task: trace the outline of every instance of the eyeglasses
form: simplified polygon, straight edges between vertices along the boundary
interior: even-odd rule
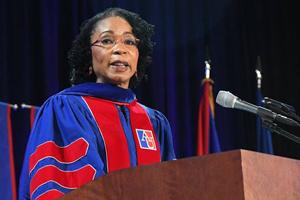
[[[110,35],[106,35],[101,37],[91,44],[91,46],[95,46],[102,47],[108,49],[113,48],[116,44],[120,42],[126,46],[128,48],[137,48],[140,40],[135,37],[132,35],[123,35],[119,38],[121,39],[117,39],[117,36]]]

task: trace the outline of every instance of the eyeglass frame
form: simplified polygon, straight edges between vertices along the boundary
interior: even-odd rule
[[[132,33],[126,33],[132,35],[133,39],[136,44],[131,44],[133,45],[127,44],[125,42],[124,35],[118,37],[121,37],[121,39],[116,39],[115,40],[116,36],[113,36],[114,40],[110,47],[108,46],[103,45],[102,39],[104,38],[100,38],[102,34],[107,33],[105,32],[104,32],[99,35],[99,39],[98,39],[92,43],[91,42],[91,46],[94,46],[106,48],[113,48],[116,44],[121,42],[123,44],[127,47],[130,46],[128,47],[133,47],[138,48],[139,42],[140,44],[140,39],[136,38]],[[100,43],[98,46],[97,43]]]

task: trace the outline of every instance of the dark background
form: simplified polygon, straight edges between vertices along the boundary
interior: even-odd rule
[[[142,1],[134,0],[127,1],[97,0],[41,0],[37,1],[13,0],[0,0],[0,101],[19,104],[24,103],[40,106],[48,97],[69,86],[68,75],[67,52],[70,48],[72,41],[78,33],[80,24],[86,19],[109,7],[121,7],[138,13],[150,23],[154,24],[156,28],[156,33],[153,39],[156,43],[152,64],[148,70],[149,80],[143,82],[135,90],[141,102],[164,113],[170,121],[173,130],[175,150],[178,158],[194,156],[196,151],[196,134],[198,107],[201,91],[201,82],[204,76],[205,45],[209,46],[210,58],[212,62],[212,77],[214,81],[214,96],[220,89],[230,91],[237,96],[247,101],[255,103],[256,84],[255,65],[257,56],[261,57],[263,68],[263,76],[262,89],[264,95],[289,104],[300,110],[300,59],[299,55],[300,37],[298,24],[300,13],[297,6],[286,0],[188,0],[184,1],[180,0],[147,0]],[[216,123],[222,150],[241,149],[256,150],[256,142],[255,115],[241,111],[226,109],[216,105]],[[13,112],[13,128],[17,174],[18,175],[22,162],[24,149],[28,134],[24,129],[29,128],[29,121],[25,119],[28,114],[28,110],[20,110]],[[274,154],[282,156],[300,159],[300,148],[298,144],[278,135],[273,135],[274,145]],[[290,132],[300,136],[300,129],[288,128]]]

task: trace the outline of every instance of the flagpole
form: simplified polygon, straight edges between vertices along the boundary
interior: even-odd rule
[[[257,82],[257,88],[260,89],[261,89],[262,77],[262,72],[261,74],[262,68],[260,56],[257,56],[257,64],[255,72],[256,72]]]
[[[261,89],[261,85],[262,75],[260,71],[256,69],[255,72],[256,72],[257,82],[257,88],[260,89]]]
[[[13,110],[17,110],[18,109],[18,105],[16,104],[8,104]]]
[[[206,79],[210,79],[210,73],[211,67],[209,61],[210,60],[205,60],[205,77]]]
[[[29,104],[22,103],[21,106],[22,109],[30,109],[34,107],[33,105],[29,105]]]
[[[17,110],[19,108],[17,104],[12,104],[8,103],[0,102],[0,104],[7,105],[13,109],[13,110]]]

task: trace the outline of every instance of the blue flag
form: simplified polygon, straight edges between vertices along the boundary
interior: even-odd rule
[[[256,124],[257,134],[257,151],[265,153],[273,154],[273,150],[272,137],[271,132],[267,130],[268,129],[262,127],[262,121],[258,116]],[[257,98],[257,104],[258,106],[262,106],[262,103],[263,97],[260,89],[258,87],[256,96]]]
[[[11,108],[9,104],[4,103],[0,102],[0,150],[1,154],[0,159],[0,189],[1,199],[6,200],[15,200],[16,198],[16,185],[15,168],[14,164],[13,145],[12,137],[11,118]]]

